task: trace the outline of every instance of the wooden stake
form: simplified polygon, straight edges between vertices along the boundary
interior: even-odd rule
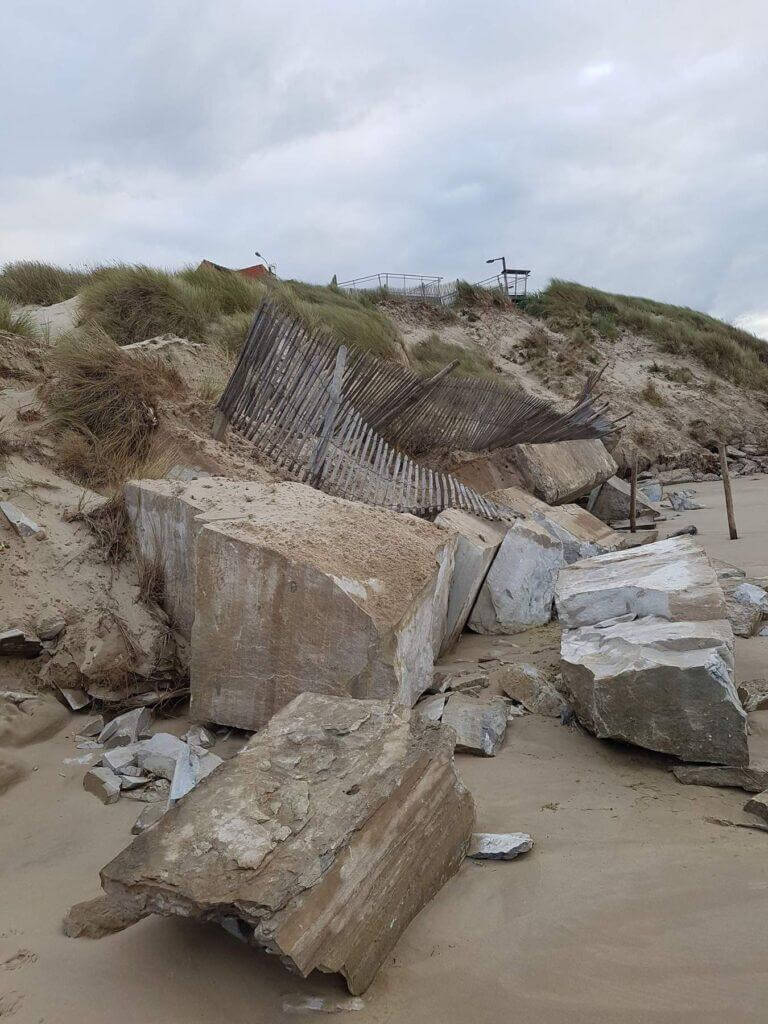
[[[221,441],[224,439],[229,423],[227,416],[222,411],[217,409],[214,416],[212,431],[212,436],[214,440]]]
[[[734,514],[731,486],[727,460],[726,448],[725,444],[720,444],[719,449],[721,469],[724,489],[729,530],[731,540],[738,540]]]
[[[630,511],[630,532],[634,534],[636,531],[637,509],[637,479],[638,465],[637,454],[634,455],[631,471]]]

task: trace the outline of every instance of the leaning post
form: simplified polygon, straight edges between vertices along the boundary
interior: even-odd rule
[[[729,530],[730,540],[737,540],[738,536],[735,521],[730,478],[727,460],[726,444],[720,444],[719,449],[721,469],[724,489]]]
[[[637,486],[638,464],[637,454],[635,453],[632,464],[631,473],[630,508],[630,533],[634,534],[636,532],[637,516]]]
[[[224,439],[229,424],[229,420],[225,413],[219,409],[216,409],[214,416],[211,434],[214,440],[221,441]]]

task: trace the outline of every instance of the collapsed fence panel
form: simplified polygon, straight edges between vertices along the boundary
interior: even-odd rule
[[[372,504],[425,514],[453,506],[491,518],[509,518],[509,514],[445,474],[435,474],[412,461],[411,455],[440,448],[476,451],[523,442],[541,442],[600,437],[615,427],[592,402],[590,392],[595,380],[589,380],[579,401],[567,413],[559,413],[540,399],[486,380],[446,379],[447,368],[429,381],[400,366],[382,361],[358,349],[342,347],[320,330],[311,331],[266,302],[258,310],[218,409],[231,426],[288,474],[327,492]]]

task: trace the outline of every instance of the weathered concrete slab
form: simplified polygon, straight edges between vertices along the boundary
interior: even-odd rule
[[[393,700],[412,706],[432,682],[434,660],[443,642],[456,537],[422,520],[335,498],[296,483],[274,486],[269,501],[255,502],[247,518],[205,522],[198,536],[197,595],[191,659],[191,712],[197,721],[259,729],[274,713],[303,691]]]
[[[727,618],[724,596],[708,558],[702,547],[689,537],[676,537],[637,548],[586,559],[566,567],[559,574],[555,595],[558,616],[566,627],[590,625],[630,613],[639,616],[655,615],[666,619],[695,621]]]
[[[743,767],[730,766],[686,764],[675,765],[672,770],[676,779],[683,784],[716,787],[739,788],[751,793],[759,793],[768,788],[768,763],[752,763]]]
[[[768,791],[762,791],[745,803],[744,810],[759,817],[768,823]]]
[[[495,756],[503,743],[507,725],[506,703],[499,697],[479,698],[457,693],[450,696],[442,714],[442,723],[451,727],[456,734],[456,750],[488,757]]]
[[[435,525],[455,533],[457,540],[453,575],[450,586],[445,634],[440,653],[448,650],[453,646],[464,628],[486,575],[509,527],[500,523],[493,523],[458,509],[447,509],[435,518]]]
[[[516,449],[516,461],[528,488],[537,497],[553,506],[573,501],[615,475],[618,469],[617,464],[599,439],[537,444],[519,444]]]
[[[628,518],[630,514],[630,484],[614,475],[602,485],[596,499],[591,507],[592,514],[606,523],[610,523]],[[642,492],[638,489],[636,500],[637,516],[652,516],[656,518],[662,515],[662,510],[658,504],[652,501]]]
[[[530,851],[533,846],[533,841],[530,835],[526,833],[509,833],[505,834],[485,833],[473,833],[467,856],[473,859],[510,860]]]
[[[619,739],[689,761],[742,766],[748,763],[746,717],[733,684],[733,637],[728,621],[671,622],[653,616],[601,626],[589,626],[565,631],[561,641],[562,690],[582,724],[600,738]]]
[[[481,456],[457,459],[447,467],[453,475],[463,483],[481,493],[511,486],[524,486],[523,476],[518,466],[516,455],[517,447],[513,447],[496,450]]]
[[[529,520],[519,520],[507,533],[480,590],[468,621],[469,628],[477,633],[494,634],[513,634],[548,622],[552,616],[552,604],[557,575],[564,563],[562,544],[542,526]]]
[[[525,491],[514,486],[488,493],[489,498],[498,504],[508,507],[521,516],[541,524],[555,537],[562,542],[564,559],[567,564],[585,558],[620,549],[626,545],[626,539],[580,506],[573,504],[551,506]]]
[[[121,905],[159,914],[201,918],[236,928],[243,939],[280,956],[290,968],[306,977],[312,971],[341,972],[353,994],[364,992],[408,923],[457,870],[465,854],[474,823],[473,799],[454,772],[452,732],[427,722],[417,711],[376,701],[364,701],[304,693],[276,715],[240,752],[200,785],[102,870],[102,886]]]

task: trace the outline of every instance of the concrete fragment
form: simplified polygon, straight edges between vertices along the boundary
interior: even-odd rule
[[[428,722],[414,710],[393,704],[304,693],[275,715],[248,744],[102,870],[102,883],[107,893],[154,913],[232,922],[234,906],[248,941],[280,956],[288,966],[306,978],[313,969],[342,973],[352,994],[364,992],[410,920],[460,866],[475,821],[471,796],[455,774],[451,731]]]
[[[462,691],[477,688],[486,688],[489,684],[487,669],[481,666],[467,668],[463,665],[459,666],[447,666],[438,664],[435,668],[433,682],[430,691],[435,691],[441,693]]]
[[[79,711],[89,706],[92,702],[92,698],[84,691],[79,689],[64,687],[56,687],[66,705],[73,711]]]
[[[127,790],[130,791],[146,785],[150,782],[150,776],[145,774],[137,775],[132,775],[120,774],[121,793]]]
[[[193,631],[191,666],[191,713],[196,719],[253,730],[262,726],[272,714],[302,690],[394,700],[411,706],[431,684],[434,659],[443,641],[456,538],[443,529],[410,517],[331,497],[301,485],[283,484],[271,489],[269,501],[254,502],[248,518],[210,522],[197,534],[197,608]]]
[[[745,711],[749,713],[760,710],[764,710],[768,708],[768,680],[760,678],[746,681],[742,681],[737,684],[737,692]]]
[[[600,439],[593,439],[537,444],[518,444],[515,449],[517,464],[529,490],[537,497],[553,506],[573,501],[577,498],[590,492],[593,488],[614,476],[618,466]]]
[[[160,801],[167,808],[170,784],[166,779],[158,778],[154,778],[144,786],[133,789],[122,790],[122,795],[129,799],[141,802],[148,803]],[[126,776],[120,776],[121,781]]]
[[[491,833],[473,833],[467,855],[469,858],[481,860],[511,860],[522,854],[529,852],[533,846],[533,841],[530,835],[526,833],[495,834]]]
[[[192,762],[194,775],[195,785],[210,774],[217,768],[224,763],[223,759],[214,753],[210,751],[201,756],[193,757]]]
[[[684,490],[676,491],[672,490],[665,493],[660,504],[667,506],[675,511],[683,511],[698,510],[705,507],[694,500],[692,496],[696,493],[695,490]]]
[[[0,501],[0,511],[11,526],[21,538],[33,537],[38,540],[46,539],[46,530],[28,517],[9,501]]]
[[[728,618],[736,635],[743,637],[752,637],[759,631],[764,616],[768,610],[768,596],[763,588],[750,583],[736,579],[734,580],[724,580],[722,584],[725,595]]]
[[[509,527],[505,524],[493,523],[458,509],[448,509],[436,516],[435,525],[456,533],[457,541],[453,575],[450,586],[445,634],[441,652],[449,649],[454,645],[465,626],[482,584]]]
[[[66,620],[60,615],[46,616],[38,623],[36,632],[40,639],[46,641],[51,641],[57,639],[66,627]]]
[[[499,684],[503,692],[514,701],[522,705],[530,712],[551,717],[559,717],[565,705],[565,701],[545,673],[534,665],[521,663],[517,664],[505,664],[491,670],[490,675],[491,681]]]
[[[98,738],[99,742],[111,748],[136,743],[139,738],[148,734],[151,723],[151,712],[146,708],[137,708],[116,716],[103,729]]]
[[[96,795],[104,804],[111,804],[118,801],[120,793],[120,778],[107,767],[97,767],[89,770],[85,775],[83,781],[83,786],[86,791]]]
[[[683,784],[721,787],[740,788],[751,793],[759,793],[768,788],[768,762],[760,763],[752,763],[744,767],[730,766],[686,764],[673,766],[672,771],[676,779]]]
[[[63,931],[66,936],[96,939],[125,929],[148,915],[148,913],[134,906],[126,907],[107,895],[102,895],[93,899],[75,904],[67,913],[63,921]]]
[[[711,565],[703,549],[690,537],[677,537],[630,550],[611,553],[582,561],[566,567],[560,572],[555,593],[555,600],[559,618],[565,627],[589,625],[630,613],[640,616],[653,615],[672,620],[727,619],[724,596]]]
[[[745,803],[744,810],[768,822],[768,790],[757,794]]]
[[[171,782],[174,777],[178,760],[189,755],[189,748],[184,742],[174,735],[167,733],[158,733],[138,744],[136,750],[136,764],[145,771],[151,774],[159,776]]]
[[[131,829],[132,834],[139,835],[150,829],[162,819],[168,810],[168,804],[164,801],[158,800],[147,804],[142,810]]]
[[[421,699],[416,706],[417,711],[431,721],[438,722],[441,718],[447,699],[446,694],[434,694]]]
[[[109,769],[119,775],[123,774],[126,768],[133,768],[136,764],[136,744],[127,746],[117,747],[105,750],[100,760],[100,765]]]
[[[744,579],[746,575],[745,571],[738,567],[716,558],[711,558],[712,565],[715,570],[718,580],[739,579]]]
[[[592,514],[606,523],[610,523],[628,518],[630,513],[630,484],[615,476],[604,482],[591,509]],[[636,500],[637,515],[642,516],[651,516],[658,518],[662,513],[659,505],[651,501],[639,491]]]
[[[663,490],[660,480],[648,479],[638,483],[638,488],[650,502],[657,504],[661,501]]]
[[[193,764],[193,755],[189,746],[185,744],[185,749],[177,758],[172,778],[168,804],[171,805],[183,797],[195,787],[196,779]]]
[[[549,622],[552,616],[552,604],[558,571],[563,565],[563,546],[542,526],[531,521],[519,520],[507,533],[482,586],[468,621],[469,628],[478,633],[493,634],[512,634]]]
[[[509,508],[519,515],[543,525],[548,532],[562,543],[564,561],[569,564],[580,559],[620,549],[625,546],[625,539],[613,529],[579,505],[571,504],[551,506],[519,488],[510,486],[490,493],[487,497],[498,504]]]
[[[78,735],[84,737],[98,737],[104,728],[105,725],[103,715],[97,715],[82,725],[78,725]]]
[[[342,999],[324,996],[300,995],[283,998],[282,1009],[284,1013],[304,1014],[308,1012],[318,1012],[324,1014],[334,1014],[348,1012],[355,1012],[363,1009],[365,1005],[363,1000],[358,997],[353,997]]]
[[[184,739],[190,746],[208,749],[215,745],[215,738],[213,734],[202,726],[198,725],[190,728],[185,735]]]
[[[0,632],[0,655],[6,655],[21,656],[27,658],[34,658],[40,655],[43,649],[41,642],[38,638],[17,628],[10,628]]]
[[[653,616],[604,626],[590,626],[564,631],[561,642],[563,693],[584,726],[599,737],[616,739],[677,756],[682,760],[744,766],[748,763],[746,716],[733,685],[733,640],[728,621],[670,622]]]
[[[455,750],[489,757],[495,756],[503,742],[507,725],[507,714],[504,700],[497,698],[478,698],[454,693],[449,698],[442,714],[442,723],[452,728],[456,735]]]

